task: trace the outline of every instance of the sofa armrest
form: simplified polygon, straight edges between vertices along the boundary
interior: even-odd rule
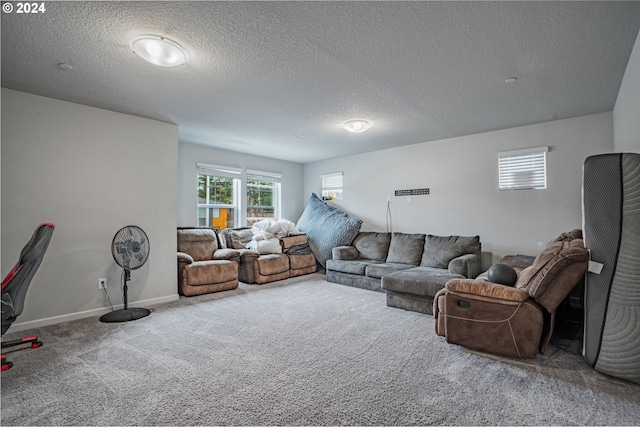
[[[482,260],[481,256],[474,254],[466,254],[453,259],[449,263],[448,268],[449,272],[453,274],[459,274],[472,279],[477,277],[482,271]]]
[[[446,284],[446,289],[450,291],[455,292],[501,300],[516,302],[524,302],[529,298],[529,294],[524,290],[511,287],[491,282],[469,279],[451,279]]]
[[[354,260],[359,258],[359,253],[357,249],[353,246],[340,246],[332,248],[332,258],[335,260]]]
[[[260,257],[260,256],[259,252],[253,250],[247,249],[242,249],[238,251],[241,257],[241,258],[248,262],[252,262]]]
[[[218,249],[213,252],[212,259],[215,260],[226,260],[233,261],[239,264],[240,260],[240,251],[233,249]]]
[[[177,252],[177,258],[178,262],[183,262],[187,264],[190,264],[194,262],[194,260],[189,254],[182,252]]]

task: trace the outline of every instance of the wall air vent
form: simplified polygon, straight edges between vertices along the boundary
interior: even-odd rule
[[[429,195],[429,188],[424,188],[420,189],[399,190],[395,190],[395,196],[403,196],[424,195]]]

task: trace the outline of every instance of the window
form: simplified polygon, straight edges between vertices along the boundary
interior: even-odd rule
[[[343,200],[343,172],[335,172],[321,175],[322,181],[322,196],[323,200]]]
[[[538,147],[529,149],[511,151],[498,153],[499,183],[499,190],[530,189],[547,189],[546,176],[546,154],[548,151],[548,147]]]
[[[238,215],[239,211],[238,206],[240,183],[239,177],[241,170],[239,169],[220,166],[198,164],[198,207],[197,222],[198,226],[211,227],[220,230],[225,228],[234,227],[238,224]]]
[[[247,225],[249,226],[261,220],[269,218],[278,218],[280,215],[280,182],[283,175],[267,172],[247,170],[247,177],[246,181],[247,193]]]

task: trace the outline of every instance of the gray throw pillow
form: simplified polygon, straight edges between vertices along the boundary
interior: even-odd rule
[[[425,242],[424,251],[420,265],[424,267],[429,267],[447,269],[450,261],[453,259],[466,254],[478,254],[480,251],[480,241],[479,236],[466,237],[462,236],[441,236],[427,235]]]
[[[419,265],[422,256],[425,239],[425,234],[415,234],[393,233],[390,244],[389,251],[386,261],[388,263],[398,263],[415,265]]]
[[[319,263],[324,267],[326,266],[326,260],[332,258],[332,249],[337,246],[343,246],[350,245],[360,230],[363,220],[353,217],[338,209],[329,205],[318,198],[316,194],[312,193],[307,205],[296,226],[299,231],[307,234],[307,239],[311,250]]]

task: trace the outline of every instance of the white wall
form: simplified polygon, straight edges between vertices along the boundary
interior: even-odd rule
[[[256,170],[283,174],[281,189],[281,217],[296,222],[301,214],[305,206],[303,194],[303,164],[233,152],[205,146],[180,142],[178,150],[178,226],[195,226],[197,215],[197,178],[198,170],[196,166],[198,162],[209,164]],[[242,212],[241,226],[246,223],[246,212]],[[245,188],[241,199],[246,199]]]
[[[627,66],[613,112],[614,136],[614,151],[619,152],[633,152],[640,153],[640,34],[639,32]]]
[[[320,174],[344,170],[344,200],[331,203],[351,214],[364,220],[363,230],[384,231],[386,227],[386,200],[390,195],[392,203],[393,231],[423,233],[439,235],[480,235],[484,251],[493,253],[493,259],[487,258],[484,262],[495,262],[501,256],[515,253],[536,255],[544,244],[561,232],[581,227],[581,186],[583,161],[588,155],[611,152],[613,148],[611,112],[414,145],[312,163],[305,165],[305,194],[322,192]],[[548,188],[543,190],[497,191],[497,152],[545,145],[551,147],[548,156]],[[394,197],[394,190],[421,188],[430,188],[430,196],[412,196],[410,204],[404,197]]]
[[[2,88],[2,99],[1,198],[2,276],[6,275],[17,259],[20,251],[38,224],[44,221],[54,222],[56,226],[49,248],[28,292],[24,311],[10,331],[92,315],[98,315],[110,310],[97,286],[98,277],[107,277],[111,300],[114,305],[121,304],[120,279],[121,271],[113,259],[110,248],[113,236],[123,225],[136,224],[146,231],[151,245],[149,260],[142,268],[133,271],[129,289],[129,300],[132,306],[177,299],[176,252],[177,141],[178,129],[176,125],[131,116],[9,90]]]

